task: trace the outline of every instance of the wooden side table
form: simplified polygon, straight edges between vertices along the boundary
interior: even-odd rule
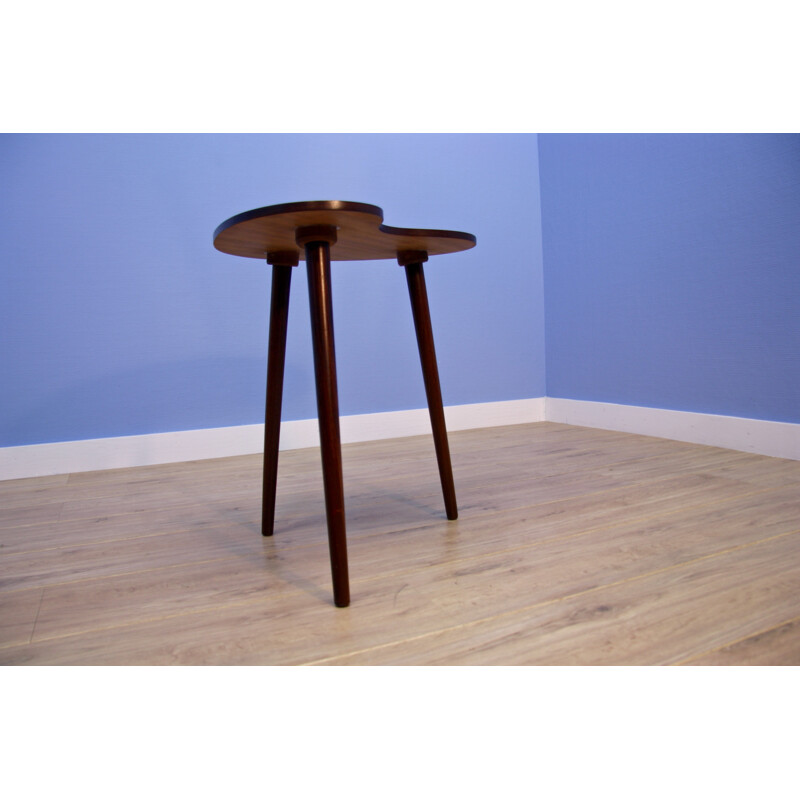
[[[405,267],[447,517],[457,519],[457,507],[423,267],[429,256],[463,251],[476,245],[475,235],[452,231],[394,228],[382,224],[383,212],[378,206],[346,201],[311,201],[274,205],[245,212],[223,222],[214,232],[214,246],[224,253],[265,260],[273,267],[268,352],[262,509],[262,534],[269,537],[273,533],[288,307],[292,268],[305,259],[307,267],[323,477],[335,606],[346,607],[350,603],[340,436],[329,261],[395,259]]]

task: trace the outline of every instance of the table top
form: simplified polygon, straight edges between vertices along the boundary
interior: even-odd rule
[[[296,244],[295,233],[298,228],[321,225],[337,227],[337,242],[330,247],[330,260],[372,260],[394,258],[402,251],[425,251],[430,255],[458,252],[475,247],[477,237],[465,232],[390,227],[382,224],[383,212],[378,206],[348,201],[306,201],[268,206],[241,213],[223,222],[215,231],[213,241],[216,249],[229,254],[254,258],[265,259],[268,252],[296,252],[302,261],[305,257],[304,249]]]

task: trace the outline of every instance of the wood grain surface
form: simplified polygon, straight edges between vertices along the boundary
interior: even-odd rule
[[[274,537],[260,536],[261,459],[259,455],[0,483],[0,664],[235,664],[402,665],[800,664],[800,462],[627,434],[546,423],[450,433],[451,456],[459,493],[459,520],[445,519],[432,443],[429,435],[343,446],[352,600],[350,608],[333,607],[319,450],[281,451]]]
[[[309,201],[275,205],[244,212],[225,221],[214,231],[213,242],[216,249],[229,254],[265,260],[269,252],[295,253],[299,259],[305,260],[305,252],[296,242],[297,229],[314,226],[334,226],[337,230],[337,242],[331,246],[330,260],[369,260],[392,259],[404,251],[424,251],[431,256],[462,251],[476,246],[475,235],[458,231],[397,228],[382,224],[383,212],[378,206],[348,201]]]

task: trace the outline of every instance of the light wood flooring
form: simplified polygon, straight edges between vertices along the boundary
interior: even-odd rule
[[[432,442],[427,436],[346,445],[343,451],[352,599],[350,608],[337,609],[332,601],[318,449],[281,452],[275,537],[260,536],[260,456],[252,456],[0,482],[0,664],[525,665],[800,664],[800,462],[634,435],[546,423],[450,433],[460,519],[445,520]]]

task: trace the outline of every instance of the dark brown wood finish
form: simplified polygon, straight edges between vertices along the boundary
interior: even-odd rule
[[[303,242],[306,258],[317,398],[324,490],[334,597],[334,604],[339,607],[347,607],[350,602],[340,435],[331,289],[329,249],[331,242],[309,240],[302,230],[297,233],[298,242]]]
[[[423,265],[427,258],[425,252],[398,253],[398,262],[405,268],[429,411],[439,472],[444,499],[447,519],[456,520],[458,516],[457,504],[442,399]]]
[[[382,224],[383,212],[378,206],[344,201],[310,201],[270,206],[242,213],[221,224],[214,233],[214,248],[229,254],[264,259],[268,251],[293,251],[304,257],[302,247],[298,248],[295,237],[297,228],[321,225],[336,227],[338,235],[338,242],[329,257],[333,260],[367,260],[394,259],[399,251],[424,250],[430,255],[458,252],[475,247],[475,235],[464,232],[391,227]]]
[[[308,281],[325,501],[335,606],[346,607],[350,602],[340,434],[331,291],[330,260],[374,260],[395,258],[405,266],[447,518],[454,521],[458,514],[427,295],[422,264],[429,256],[463,251],[476,245],[474,235],[457,231],[393,228],[382,224],[383,212],[378,206],[344,201],[311,201],[270,206],[242,213],[221,224],[214,233],[214,246],[224,253],[267,260],[273,267],[266,406],[262,514],[262,534],[270,537],[274,524],[280,425],[291,268],[302,259],[307,263]]]
[[[269,536],[273,535],[279,450],[280,428],[289,301],[292,268],[297,264],[297,258],[292,265],[290,257],[276,253],[269,256],[268,260],[273,266],[269,328],[268,364],[267,371],[262,500],[262,535]]]

